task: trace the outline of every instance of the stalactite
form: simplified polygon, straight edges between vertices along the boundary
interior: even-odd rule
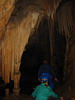
[[[45,12],[46,15],[51,17],[53,20],[54,13],[55,13],[57,8],[59,5],[59,3],[63,0],[39,0],[40,4]]]

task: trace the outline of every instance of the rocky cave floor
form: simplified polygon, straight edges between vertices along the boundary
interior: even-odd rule
[[[63,96],[64,100],[75,100],[75,81],[73,82],[67,82],[64,84],[58,87],[55,91],[58,95]],[[35,100],[29,95],[21,94],[18,96],[17,96],[12,93],[13,94],[11,94],[8,96],[4,96],[2,99],[5,100]],[[48,99],[51,100],[52,100],[52,99]],[[54,100],[55,99],[53,99],[53,100]],[[1,100],[1,99],[0,99],[0,100]]]

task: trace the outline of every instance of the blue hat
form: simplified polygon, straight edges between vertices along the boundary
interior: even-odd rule
[[[44,80],[48,80],[48,77],[46,76],[41,76],[41,79]]]
[[[45,79],[48,80],[49,78],[49,73],[42,73],[40,76],[41,79]]]
[[[47,82],[48,81],[48,77],[43,75],[42,77],[41,75],[41,82]]]

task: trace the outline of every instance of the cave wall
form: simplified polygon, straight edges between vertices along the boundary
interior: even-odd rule
[[[13,10],[15,6],[14,3],[15,5],[15,0],[0,0],[0,21],[1,19],[0,24],[0,44],[1,44],[3,37],[4,39],[4,34],[3,33],[5,29],[5,27],[10,17]]]
[[[14,74],[16,70],[19,71],[20,62],[22,53],[23,53],[24,48],[27,43],[28,38],[30,34],[31,32],[32,34],[33,29],[35,26],[39,17],[39,13],[35,12],[30,12],[25,16],[26,17],[22,19],[21,22],[17,23],[16,22],[17,17],[11,19],[7,26],[5,33],[6,34],[7,34],[6,38],[5,39],[2,43],[1,52],[2,50],[1,54],[2,58],[2,75],[3,81],[4,79],[6,83],[8,83],[10,79],[10,75],[11,76],[11,80],[14,80]],[[14,21],[11,20],[14,19]]]
[[[58,19],[59,33],[63,35],[64,37],[65,35],[66,43],[66,49],[65,53],[64,57],[65,55],[64,68],[64,78],[66,79],[70,78],[74,80],[75,80],[75,62],[74,64],[75,60],[75,55],[74,50],[75,52],[75,45],[74,47],[75,43],[75,26],[74,28],[75,24],[75,12],[74,11],[75,7],[74,6],[75,2],[73,1],[68,1],[70,2],[66,2],[64,5],[60,6],[58,13]]]
[[[32,32],[33,34],[34,28],[35,27],[36,27],[37,22],[41,17],[39,18],[40,14],[41,15],[37,9],[38,8],[31,5],[32,2],[27,3],[27,5],[23,5],[25,4],[25,1],[21,2],[21,0],[19,0],[20,2],[19,3],[15,5],[15,1],[13,0],[5,0],[3,1],[1,0],[0,5],[1,5],[0,12],[1,13],[0,20],[1,20],[0,25],[0,58],[0,72],[2,76],[3,80],[5,80],[6,84],[8,81],[9,83],[10,75],[12,80],[14,79],[14,72],[19,70],[20,62],[21,58],[24,48],[27,43],[29,37]],[[55,11],[58,10],[57,19],[58,20],[59,28],[59,33],[63,34],[65,36],[66,40],[66,47],[65,58],[64,71],[64,75],[70,75],[70,73],[74,73],[72,74],[75,75],[75,58],[74,54],[75,49],[74,45],[75,37],[75,17],[74,8],[75,10],[74,3],[75,3],[73,0],[71,3],[71,1],[59,7],[59,2],[57,2],[57,0],[55,0],[56,2],[56,5],[53,0],[53,4],[54,3],[51,9],[51,5],[50,7],[45,9],[45,5],[43,6],[42,6],[45,11],[48,11],[47,14],[47,16],[52,18],[53,21],[54,19],[54,14],[56,15]],[[49,11],[52,11],[51,14]],[[58,0],[60,1],[62,1],[63,0]],[[45,12],[44,15],[46,14]],[[58,6],[58,9],[57,8]]]
[[[6,27],[9,19],[13,10],[15,6],[14,3],[15,5],[15,0],[0,0],[0,75],[1,77],[2,66],[1,68],[2,64],[2,60],[1,51],[2,53],[1,47],[2,43],[4,40]]]

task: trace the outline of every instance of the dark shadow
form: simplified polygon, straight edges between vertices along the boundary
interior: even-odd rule
[[[28,43],[25,48],[25,52],[24,50],[21,60],[20,71],[21,72],[20,85],[21,91],[19,92],[27,94],[31,94],[35,87],[39,84],[38,79],[38,70],[44,59],[47,59],[49,63],[50,59],[50,41],[49,34],[48,21],[47,19],[43,19],[40,24],[37,31],[35,31],[31,37],[29,37]],[[56,69],[57,71],[56,76],[57,76],[60,83],[63,81],[63,70],[64,62],[65,46],[66,46],[65,39],[63,36],[58,33],[58,31],[55,31],[55,37],[56,41],[55,39],[56,47],[56,63],[57,69]]]
[[[44,58],[47,58],[49,61],[49,55],[50,57],[49,52],[50,52],[49,49],[50,48],[49,43],[49,37],[48,24],[46,19],[42,21],[41,22],[36,33],[36,30],[31,37],[29,37],[28,43],[25,48],[25,51],[24,51],[22,56],[20,69],[21,75],[20,81],[21,93],[30,94],[31,94],[33,90],[36,86],[37,85],[39,84],[38,79],[38,69],[42,63]]]
[[[65,36],[62,36],[61,33],[57,32],[56,31],[55,37],[56,35],[56,63],[58,68],[57,75],[59,82],[62,83],[63,82],[64,74],[64,63],[65,57],[66,45],[66,41]]]

